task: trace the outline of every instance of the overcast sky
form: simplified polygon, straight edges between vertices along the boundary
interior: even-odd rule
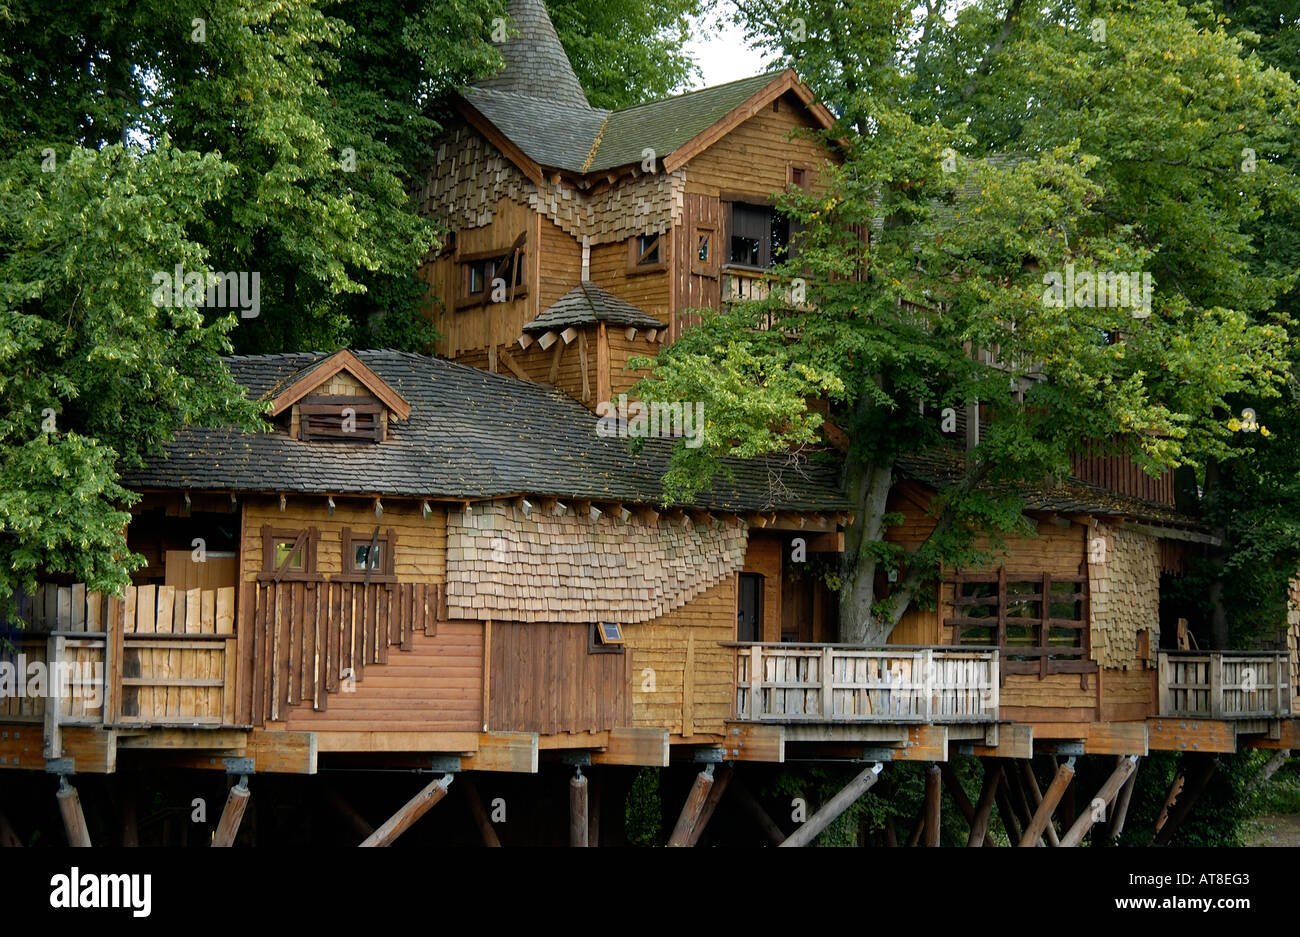
[[[720,28],[716,16],[712,22],[702,22],[694,40],[687,44],[687,49],[703,72],[702,79],[696,81],[695,88],[711,86],[760,74],[766,70],[766,62],[762,53],[746,45],[743,31],[728,22]]]

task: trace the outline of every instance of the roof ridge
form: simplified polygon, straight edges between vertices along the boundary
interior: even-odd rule
[[[745,82],[753,81],[759,78],[775,77],[790,69],[783,67],[730,81],[695,89],[677,94],[639,103],[615,110],[610,113],[622,115],[640,108],[651,107],[669,101],[673,101],[699,94],[728,87]]]
[[[606,113],[606,114],[598,131],[594,139],[590,150],[580,170],[584,174],[588,172],[594,160],[602,142],[607,128],[613,112]]]

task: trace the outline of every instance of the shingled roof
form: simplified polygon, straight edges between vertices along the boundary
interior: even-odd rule
[[[412,405],[409,421],[389,422],[388,438],[382,443],[312,442],[293,439],[281,432],[244,433],[231,429],[184,428],[166,448],[164,456],[124,472],[124,484],[135,489],[383,495],[428,498],[486,498],[524,494],[642,503],[659,503],[672,440],[650,439],[639,457],[628,454],[627,440],[597,436],[597,418],[583,406],[555,389],[435,358],[394,351],[358,351],[357,357]],[[729,461],[711,489],[694,498],[694,506],[724,511],[838,511],[848,509],[834,466],[813,464],[791,469],[784,458]],[[328,353],[265,355],[225,358],[233,376],[256,399],[270,399]]]
[[[641,162],[650,149],[660,161],[702,134],[755,95],[784,77],[789,70],[780,70],[611,112],[589,106],[541,0],[510,0],[507,11],[517,34],[498,46],[506,64],[504,70],[465,89],[463,99],[536,165],[574,172],[602,171]]]
[[[570,326],[601,322],[620,327],[633,327],[643,330],[667,328],[666,324],[590,281],[583,281],[550,306],[534,320],[522,327],[525,334],[536,334],[563,329]]]
[[[1072,475],[1054,482],[1046,481],[1037,485],[1026,485],[1019,488],[1027,510],[1067,514],[1093,514],[1102,516],[1123,517],[1154,524],[1198,529],[1202,526],[1198,519],[1167,505],[1121,494],[1086,482]],[[897,462],[898,473],[937,490],[955,485],[964,474],[965,462],[963,455],[939,450],[926,453],[900,457]]]

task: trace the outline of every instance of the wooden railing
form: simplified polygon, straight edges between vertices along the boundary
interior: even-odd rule
[[[747,643],[731,645],[736,648],[736,717],[743,721],[888,722],[989,722],[997,720],[999,682],[997,650],[943,647],[904,647],[865,649],[857,646]]]
[[[0,654],[0,660],[29,668],[36,662],[48,677],[41,688],[25,685],[25,692],[0,699],[0,720],[45,722],[48,728],[63,725],[218,727],[235,724],[236,640],[234,630],[235,588],[179,590],[164,586],[128,587],[120,598],[87,591],[83,583],[69,586],[42,585],[33,595],[19,597],[19,616],[27,627],[10,635],[11,651]]]
[[[1159,655],[1159,678],[1160,712],[1161,716],[1182,716],[1226,719],[1284,718],[1290,715],[1293,689],[1290,684],[1288,655],[1284,652],[1182,651],[1162,651]]]

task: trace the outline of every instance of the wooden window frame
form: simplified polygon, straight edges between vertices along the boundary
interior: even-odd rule
[[[626,647],[626,640],[625,636],[616,644],[607,644],[602,642],[598,634],[599,622],[591,622],[588,628],[588,645],[587,650],[588,654],[624,654]],[[617,623],[621,634],[623,626]]]
[[[382,442],[384,437],[384,405],[376,398],[368,396],[320,395],[305,397],[299,404],[299,426],[298,439],[304,441],[349,442],[363,441]],[[368,428],[349,432],[326,432],[309,428],[309,417],[340,414],[342,410],[348,407],[354,408],[358,416],[365,414],[373,417],[372,425]]]
[[[527,250],[523,246],[513,251],[509,248],[458,254],[455,259],[457,278],[456,309],[461,309],[491,305],[492,282],[512,257],[518,257],[514,279],[518,282],[512,285],[508,283],[509,295],[506,304],[528,296],[528,283]],[[482,261],[487,265],[483,290],[471,293],[469,289],[472,266]]]
[[[718,276],[720,269],[718,226],[710,224],[698,224],[693,227],[691,242],[691,274],[714,277]],[[706,232],[710,237],[710,261],[706,263],[699,261],[698,256],[699,237]]]
[[[263,550],[262,559],[262,568],[257,577],[261,582],[322,582],[317,565],[319,531],[317,527],[299,528],[279,528],[263,524],[261,529]],[[303,569],[294,569],[286,565],[280,567],[274,566],[275,543],[285,541],[296,541],[303,538]]]
[[[1050,674],[1079,674],[1082,688],[1087,689],[1087,674],[1098,673],[1098,665],[1091,657],[1089,578],[1086,563],[1081,565],[1078,575],[1065,577],[1042,572],[1008,573],[1003,566],[996,573],[958,574],[944,582],[954,588],[949,602],[955,615],[944,619],[943,626],[953,628],[952,643],[958,647],[963,629],[991,629],[1000,654],[999,669],[1003,683],[1007,674],[1037,674],[1041,680]],[[1039,616],[1035,618],[1012,618],[1007,615],[1008,583],[1038,583],[1039,592],[1013,596],[1016,601],[1040,603]],[[1029,647],[1012,647],[1007,644],[1007,626],[1037,629],[1037,643]],[[1052,628],[1071,628],[1079,631],[1079,644],[1068,647],[1049,644],[1048,636]],[[1051,617],[1051,605],[1077,601],[1079,612],[1078,619],[1060,619]],[[994,594],[987,596],[961,596],[961,586],[969,583],[991,583],[997,586]],[[961,609],[973,606],[996,607],[996,616],[980,618],[957,614]],[[1079,585],[1078,591],[1071,594],[1052,593],[1053,582],[1064,582]]]
[[[636,275],[657,273],[666,271],[668,267],[667,257],[669,248],[667,233],[644,232],[633,236],[628,239],[628,256],[627,271],[628,275]],[[641,258],[647,255],[656,245],[659,253],[659,261],[647,264],[640,263]],[[654,241],[652,247],[642,252],[639,247],[640,238],[653,237]]]
[[[811,191],[812,185],[812,167],[799,163],[791,161],[787,161],[786,165],[787,187],[793,186],[804,191]],[[803,182],[796,182],[794,178],[796,171],[802,173],[803,178]]]
[[[373,528],[368,532],[363,528],[355,530],[350,527],[343,527],[340,535],[341,551],[340,573],[333,577],[335,581],[359,583],[397,583],[395,571],[395,551],[397,543],[397,537],[394,529],[380,530],[377,537]],[[372,542],[383,547],[381,555],[382,561],[382,569],[353,569],[356,546],[369,546]]]

